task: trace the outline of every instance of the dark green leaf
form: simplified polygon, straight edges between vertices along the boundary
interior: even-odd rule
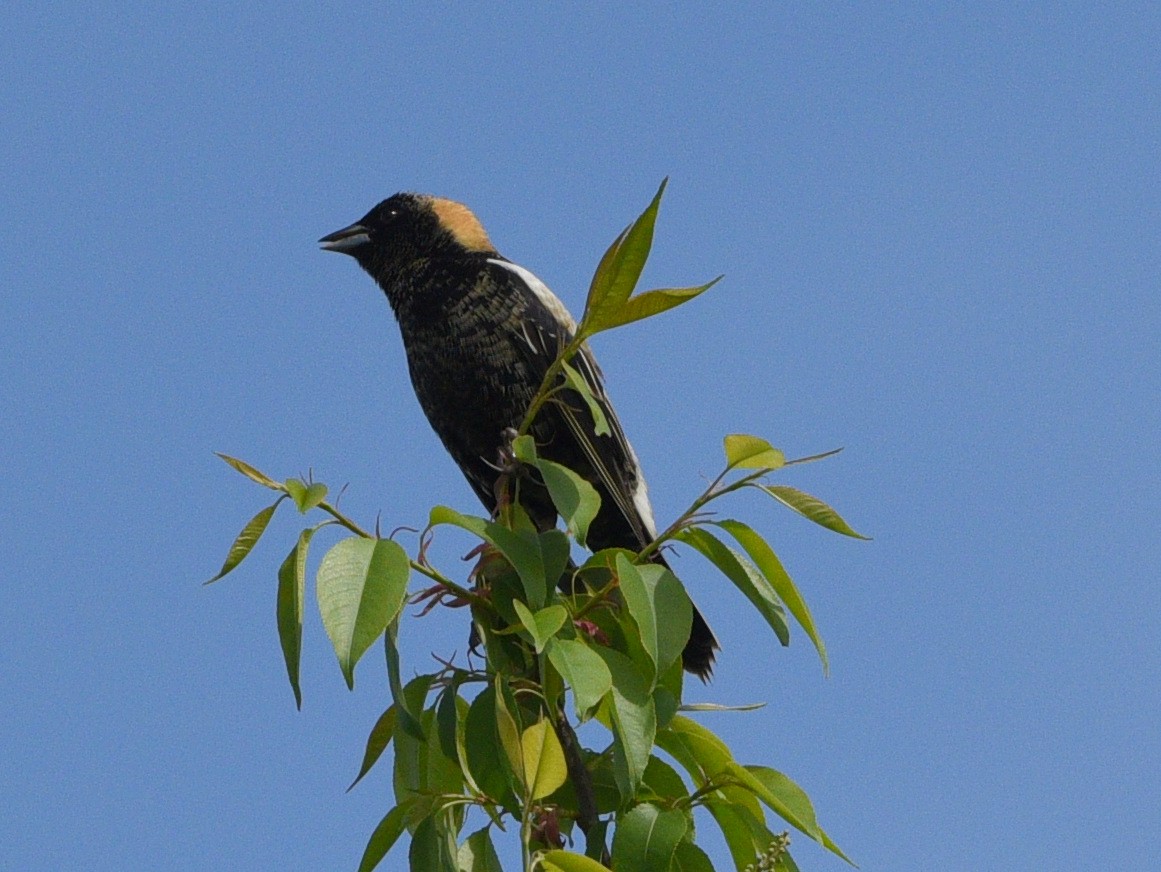
[[[789,644],[789,632],[782,606],[769,582],[747,561],[707,531],[698,527],[682,529],[675,537],[699,551],[718,567],[746,596],[769,624],[784,646]]]
[[[304,514],[324,500],[328,491],[327,486],[319,481],[308,485],[300,480],[291,478],[285,482],[285,490],[292,498],[300,512]]]
[[[837,512],[826,503],[811,495],[785,485],[761,485],[760,488],[780,502],[812,521],[826,528],[847,536],[864,540],[870,539],[853,530]]]
[[[659,757],[652,755],[649,760],[643,780],[643,786],[649,790],[658,800],[663,800],[662,805],[667,806],[671,805],[673,800],[689,798],[689,791],[684,781],[675,769]]]
[[[324,626],[339,658],[340,666],[349,687],[353,689],[355,665],[366,650],[383,632],[402,607],[410,571],[410,561],[400,545],[390,540],[352,537],[338,542],[324,557],[317,573],[316,592]]]
[[[679,843],[675,852],[672,868],[673,872],[714,872],[714,868],[709,858],[701,848],[689,841]]]
[[[578,717],[582,717],[612,688],[612,676],[604,660],[582,641],[556,637],[550,640],[546,650],[550,661],[573,692]]]
[[[273,480],[246,462],[219,452],[215,452],[216,455],[237,471],[256,483],[277,491],[285,491],[284,487],[279,483]]]
[[[656,733],[656,714],[648,683],[633,661],[623,654],[610,648],[601,647],[596,650],[608,667],[612,677],[611,704],[611,716],[614,738],[614,771],[623,800],[627,801],[635,796],[645,772]]]
[[[510,786],[503,758],[505,753],[499,743],[497,735],[497,717],[495,707],[496,694],[494,688],[489,686],[480,692],[471,703],[464,722],[464,743],[469,773],[481,791],[496,800],[507,809],[515,810],[517,800]]]
[[[394,733],[397,708],[393,703],[382,714],[377,720],[368,737],[361,767],[355,779],[347,789],[349,791],[366,775],[375,764],[388,746]]]
[[[278,633],[288,675],[295,697],[297,707],[301,710],[302,698],[300,684],[300,663],[305,590],[305,570],[308,546],[318,527],[302,530],[297,542],[278,570],[278,584],[276,610]]]
[[[424,778],[424,790],[439,795],[462,794],[464,782],[455,739],[458,714],[458,694],[450,687],[444,690],[433,710],[424,714],[432,718],[432,727],[427,730],[426,771]]]
[[[455,858],[451,853],[445,825],[441,820],[444,815],[436,814],[427,817],[420,823],[413,834],[409,850],[409,867],[412,872],[459,872]]]
[[[760,809],[757,817],[750,809],[741,805],[715,798],[707,801],[705,805],[721,829],[737,870],[756,867],[757,858],[765,852],[775,837],[762,820]]]
[[[741,434],[732,434],[725,437],[724,446],[728,469],[738,468],[747,469],[777,469],[785,464],[785,457],[782,451],[771,446],[769,442],[756,436]]]
[[[400,692],[395,701],[397,716],[393,739],[394,749],[394,763],[392,779],[396,802],[403,802],[414,798],[425,786],[427,774],[427,737],[430,731],[426,726],[432,719],[430,711],[424,711],[424,705],[428,691],[434,679],[434,675],[421,675],[411,680]],[[408,711],[417,713],[413,732],[408,726],[403,714]]]
[[[818,632],[806,603],[775,553],[764,539],[751,528],[743,523],[735,520],[724,520],[715,524],[728,532],[736,539],[768,581],[778,596],[797,620],[814,644],[820,657],[825,674],[828,670],[828,661],[825,646]]]
[[[275,503],[259,511],[244,527],[231,546],[220,571],[204,584],[210,584],[222,578],[240,564],[253,548],[267,527],[277,507],[283,498],[281,496]]]
[[[636,806],[618,819],[613,842],[612,855],[615,868],[633,870],[637,872],[668,872],[676,848],[688,831],[689,822],[684,814],[677,810],[663,810],[649,803],[643,803]]]
[[[370,872],[378,865],[398,839],[406,827],[407,817],[411,807],[411,803],[401,803],[392,808],[376,827],[372,834],[366,847],[359,866],[359,872]]]

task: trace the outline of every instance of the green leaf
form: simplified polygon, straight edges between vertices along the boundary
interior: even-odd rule
[[[578,333],[587,336],[605,329],[615,323],[616,316],[635,288],[650,252],[657,213],[668,179],[661,184],[651,203],[632,225],[622,233],[603,256],[591,283],[584,314]]]
[[[261,510],[246,524],[229,549],[228,554],[220,570],[215,576],[204,583],[208,585],[220,579],[237,567],[253,548],[264,532],[283,497],[280,497],[275,503]]]
[[[594,423],[594,432],[596,436],[611,435],[611,429],[605,412],[593,393],[591,386],[569,362],[562,360],[561,365],[567,385],[578,394],[587,406]]]
[[[633,661],[625,655],[610,648],[602,647],[596,650],[608,667],[612,677],[611,702],[611,716],[614,739],[614,771],[623,801],[628,801],[635,795],[642,781],[657,731],[655,710],[648,683]]]
[[[676,849],[672,866],[673,872],[714,872],[713,864],[703,850],[691,842],[686,841],[679,844]]]
[[[612,688],[612,676],[604,660],[582,641],[555,637],[545,646],[550,661],[573,692],[575,705],[578,717],[582,717]]]
[[[725,437],[724,446],[728,469],[740,468],[745,469],[764,469],[775,470],[785,465],[785,457],[782,451],[771,446],[769,442],[756,436],[741,434],[732,434]]]
[[[568,563],[568,538],[558,530],[550,530],[538,535],[533,531],[512,531],[501,525],[477,517],[464,515],[449,507],[437,506],[430,511],[429,527],[447,524],[464,529],[496,547],[515,569],[523,585],[529,606],[537,610],[544,606],[548,588],[546,577],[551,575],[554,584]]]
[[[528,798],[534,801],[547,796],[563,785],[567,779],[567,766],[560,742],[550,723],[546,720],[541,720],[525,729],[521,737],[523,767],[528,788]]]
[[[411,802],[404,802],[393,807],[375,828],[364,851],[359,867],[359,872],[371,872],[383,859],[404,831],[411,806]]]
[[[336,543],[324,557],[317,573],[316,591],[323,623],[338,656],[341,668],[349,688],[353,689],[355,665],[371,644],[380,636],[402,608],[410,569],[410,562],[402,547],[390,540],[351,537]]]
[[[415,829],[409,849],[409,868],[418,872],[458,872],[456,861],[451,854],[445,826],[440,823],[440,814],[427,816]]]
[[[735,520],[725,520],[714,524],[730,533],[739,543],[770,584],[778,596],[802,627],[817,649],[825,674],[829,669],[825,645],[814,623],[813,618],[805,601],[775,553],[764,539],[746,524]]]
[[[693,607],[682,583],[671,571],[663,566],[651,564],[636,568],[649,594],[656,617],[657,635],[657,667],[659,675],[663,674],[680,656],[689,637],[692,624]]]
[[[645,585],[637,568],[622,555],[617,554],[615,564],[620,588],[630,615],[637,627],[642,647],[650,660],[651,672],[648,676],[650,691],[656,679],[658,658],[657,649],[657,618],[653,606],[651,591]]]
[[[285,492],[284,486],[270,478],[249,464],[241,460],[219,452],[215,452],[216,455],[237,471],[256,483],[277,491]]]
[[[347,789],[348,793],[366,775],[379,759],[389,744],[395,730],[397,707],[392,703],[381,715],[377,720],[368,737],[362,763],[355,779]]]
[[[455,795],[463,792],[464,780],[455,739],[460,701],[454,688],[446,687],[430,713],[433,720],[433,728],[427,731],[426,768],[423,785],[426,791],[438,795]]]
[[[562,850],[549,850],[540,855],[541,868],[549,872],[609,872],[608,868],[595,860],[586,856]]]
[[[677,810],[663,810],[649,803],[643,803],[636,806],[618,820],[613,840],[612,855],[615,867],[619,869],[630,869],[636,872],[668,872],[676,847],[688,833],[689,822],[685,814]]]
[[[653,754],[648,763],[643,781],[643,787],[657,799],[663,801],[659,804],[665,807],[674,806],[674,800],[683,800],[689,797],[689,790],[684,781],[674,768],[657,756]]]
[[[674,538],[689,545],[704,555],[743,592],[771,627],[784,646],[789,645],[789,632],[783,609],[772,586],[751,564],[707,531],[699,527],[682,529]]]
[[[547,643],[563,625],[568,615],[566,608],[559,604],[553,605],[540,610],[534,614],[518,600],[514,600],[513,605],[523,625],[533,638],[535,649],[538,654],[543,651]]]
[[[718,276],[709,282],[698,286],[678,288],[655,289],[641,293],[626,301],[616,313],[609,316],[602,324],[600,329],[605,330],[635,322],[674,308],[698,296],[719,282],[723,276]]]
[[[589,527],[600,509],[600,498],[594,486],[567,467],[546,459],[539,459],[536,463],[556,509],[564,520],[568,530],[582,546],[586,544]]]
[[[472,834],[459,848],[457,859],[457,864],[460,872],[503,872],[501,864],[490,837],[490,827],[485,826]]]
[[[760,807],[756,817],[753,811],[742,805],[715,798],[704,803],[721,830],[737,869],[754,868],[758,857],[764,853],[774,837],[762,819]]]
[[[292,498],[300,512],[304,514],[321,503],[326,497],[328,490],[325,484],[317,482],[308,485],[300,480],[292,478],[286,481],[284,486],[286,491]]]
[[[524,768],[524,759],[520,727],[508,708],[503,689],[502,678],[498,675],[495,680],[495,706],[497,736],[511,770],[524,789],[525,794],[530,786]]]
[[[773,811],[797,829],[821,843],[821,835],[812,805],[806,793],[783,774],[766,767],[750,767],[731,762],[725,771],[749,790]]]
[[[426,738],[419,721],[419,716],[423,708],[423,703],[427,685],[424,685],[424,695],[420,697],[418,705],[412,705],[401,681],[397,641],[399,625],[398,615],[388,626],[384,636],[387,671],[393,701],[398,710],[397,716],[400,727],[415,740],[422,741]],[[408,686],[415,684],[414,679]]]
[[[393,739],[394,747],[394,763],[392,775],[393,792],[398,803],[413,799],[425,786],[427,774],[427,738],[429,731],[424,724],[430,722],[432,713],[423,711],[426,697],[435,675],[419,675],[401,689],[395,700],[397,715]],[[404,715],[409,712],[418,713],[413,727],[409,727]]]
[[[870,537],[855,532],[836,511],[820,499],[791,487],[783,485],[761,485],[758,487],[783,504],[812,521],[826,528],[847,536],[869,541]]]
[[[767,703],[759,703],[736,705],[728,705],[712,703],[699,703],[683,704],[679,707],[679,711],[688,712],[742,712],[758,710],[765,707]]]
[[[702,725],[686,717],[675,715],[668,726],[657,733],[657,745],[673,757],[697,782],[700,786],[720,772],[733,760],[731,752],[722,740]]]
[[[301,710],[302,700],[300,685],[300,665],[305,589],[305,572],[307,553],[310,541],[318,527],[302,530],[299,538],[279,569],[276,611],[278,631],[288,675],[295,697],[297,707]]]
[[[471,703],[464,721],[464,740],[468,771],[481,791],[499,802],[502,806],[511,811],[516,809],[518,801],[511,788],[502,758],[505,753],[498,742],[497,731],[496,696],[494,687],[488,686],[483,689]]]

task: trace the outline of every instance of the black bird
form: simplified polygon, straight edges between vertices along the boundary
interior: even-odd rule
[[[499,255],[477,217],[461,203],[425,195],[401,192],[380,203],[357,222],[320,239],[321,248],[352,256],[385,293],[400,326],[413,386],[430,423],[488,511],[496,511],[496,459],[507,429],[519,427],[550,365],[575,332],[576,323],[560,300],[531,272]],[[577,393],[567,390],[541,408],[531,429],[541,456],[571,468],[593,484],[601,498],[601,509],[588,530],[587,545],[594,550],[619,546],[638,551],[657,536],[647,489],[639,464],[606,395],[599,368],[586,345],[573,360],[608,421],[611,434],[599,436],[590,410]],[[706,681],[711,673],[717,642],[707,623],[695,607],[690,638],[683,652],[683,667]],[[556,525],[556,512],[544,487],[522,487],[520,503],[541,530]]]

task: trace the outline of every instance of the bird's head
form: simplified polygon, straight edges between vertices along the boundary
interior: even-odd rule
[[[466,206],[452,200],[414,193],[398,193],[380,203],[355,223],[323,237],[318,241],[324,250],[344,253],[353,257],[367,270],[373,274],[386,268],[403,266],[416,259],[461,254],[468,252],[495,254],[495,250],[479,220]]]

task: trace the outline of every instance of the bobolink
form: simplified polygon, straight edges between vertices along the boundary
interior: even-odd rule
[[[499,255],[476,216],[461,203],[424,195],[400,193],[380,203],[357,222],[320,239],[321,248],[352,256],[386,294],[400,327],[414,389],[427,419],[490,513],[496,510],[497,455],[510,428],[519,427],[550,365],[575,332],[576,323],[560,300],[533,273]],[[574,391],[565,391],[541,408],[531,429],[540,456],[569,467],[592,483],[601,498],[601,509],[588,530],[587,545],[594,550],[619,546],[638,551],[657,536],[647,489],[639,464],[606,395],[600,371],[587,346],[572,360],[606,417],[611,434],[599,436],[590,409]],[[717,642],[707,623],[695,607],[690,638],[683,652],[684,668],[705,680],[710,676]],[[557,514],[545,488],[534,486],[520,489],[520,504],[541,530],[555,526]]]

